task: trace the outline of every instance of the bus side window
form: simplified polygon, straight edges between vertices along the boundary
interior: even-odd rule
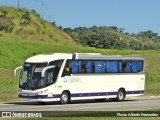
[[[92,73],[92,61],[88,61],[87,64],[87,73]]]
[[[105,70],[106,66],[105,68],[106,64],[105,61],[101,61],[102,66],[101,71],[103,73],[105,73],[106,69]]]
[[[127,67],[126,71],[127,73],[131,73],[132,71],[131,70],[132,66],[131,61],[128,60],[126,66],[127,64],[126,69]]]
[[[137,65],[137,61],[132,61],[132,72],[134,73],[138,72]]]
[[[119,73],[122,73],[122,61],[119,61],[118,64],[119,64],[118,69]]]
[[[143,70],[143,61],[142,60],[138,60],[137,63],[137,72],[139,72]]]
[[[125,74],[126,70],[126,61],[122,61],[122,72],[124,72]]]
[[[72,65],[71,60],[67,60],[67,61],[63,70],[62,76],[69,76],[72,72]]]
[[[72,73],[75,74],[73,73],[78,73],[80,68],[79,67],[79,62],[77,61],[72,61]]]
[[[83,60],[82,62],[81,60],[81,69],[79,69],[79,72],[82,73],[87,73],[87,61]],[[79,65],[79,67],[80,67],[80,66]]]
[[[109,60],[111,61],[106,61],[106,71],[109,73],[118,73],[119,63],[119,61],[115,60]]]
[[[131,73],[135,73],[139,72],[143,70],[143,61],[141,60],[134,60],[130,61],[132,60],[128,60],[126,61],[122,61],[122,72]]]
[[[95,73],[95,65],[96,64],[92,63],[92,73]]]
[[[95,61],[95,72],[98,73],[105,73],[105,68],[106,64],[105,61]]]
[[[101,66],[101,61],[95,61],[95,73],[101,73],[101,69],[102,65]]]

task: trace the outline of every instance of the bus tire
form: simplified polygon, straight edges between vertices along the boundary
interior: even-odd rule
[[[69,92],[65,91],[63,92],[62,92],[60,100],[60,104],[68,104],[70,101],[70,97]]]
[[[125,95],[125,91],[123,89],[119,89],[117,95],[116,101],[120,102],[123,101],[124,101]]]

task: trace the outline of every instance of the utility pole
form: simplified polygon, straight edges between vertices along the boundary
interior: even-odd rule
[[[44,7],[44,1],[42,0],[42,19],[43,19]]]
[[[18,12],[19,10],[19,0],[18,1]]]

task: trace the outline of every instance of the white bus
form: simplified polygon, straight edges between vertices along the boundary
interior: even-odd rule
[[[62,104],[66,104],[73,100],[83,100],[88,99],[101,100],[101,101],[109,98],[115,100],[119,101],[123,101],[125,97],[134,96],[139,96],[144,94],[145,79],[144,68],[144,62],[143,58],[139,57],[121,56],[107,56],[99,54],[89,53],[76,53],[72,54],[58,53],[53,53],[51,54],[42,54],[31,57],[26,60],[23,66],[21,66],[15,69],[14,73],[15,75],[17,69],[21,68],[21,72],[19,80],[19,98],[32,101],[36,101],[40,103],[43,103],[51,101],[58,101]]]

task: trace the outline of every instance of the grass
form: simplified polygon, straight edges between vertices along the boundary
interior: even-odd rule
[[[11,78],[13,77],[13,71],[9,69],[1,69],[0,67],[0,80],[3,79],[1,80]]]
[[[146,74],[146,82],[145,86],[146,84],[145,89],[145,95],[151,95],[149,96],[156,95],[160,95],[160,75],[158,74],[153,74],[150,73]]]
[[[3,79],[1,80],[0,81],[0,101],[6,101],[4,102],[13,101],[17,101],[18,99],[18,88],[17,90],[18,86],[18,80],[16,79]]]
[[[68,44],[64,44],[56,43],[53,45],[49,43],[39,43],[21,42],[17,42],[13,40],[14,41],[0,41],[0,68],[4,68],[11,69],[15,68],[17,66],[21,65],[24,61],[25,59],[36,54],[38,54],[48,52],[58,52],[71,53],[82,52],[100,53],[108,55],[118,54],[125,55],[132,53],[133,54],[149,54],[144,51],[125,50],[110,50],[98,49],[94,48],[84,47]],[[148,51],[151,52],[153,51]]]

